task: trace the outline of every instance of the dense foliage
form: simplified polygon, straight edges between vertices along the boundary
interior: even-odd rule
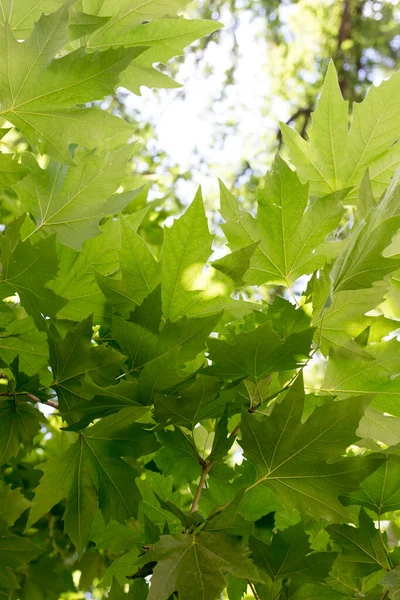
[[[212,262],[213,244],[200,190],[185,212],[167,227],[128,169],[135,151],[130,123],[92,105],[122,85],[135,92],[142,86],[174,85],[153,63],[165,63],[192,41],[219,28],[219,23],[176,17],[185,0],[83,0],[75,3],[58,0],[0,0],[0,99],[1,135],[15,152],[0,154],[1,213],[0,398],[0,596],[13,600],[101,597],[158,600],[239,599],[247,593],[261,600],[328,600],[400,598],[399,510],[400,506],[400,352],[398,338],[400,271],[399,228],[400,224],[399,147],[400,72],[371,91],[351,111],[343,98],[333,62],[329,67],[307,141],[285,124],[282,128],[292,167],[278,155],[258,195],[257,213],[248,213],[221,182],[220,222],[231,253]]]

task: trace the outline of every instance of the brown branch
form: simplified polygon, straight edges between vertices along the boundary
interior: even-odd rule
[[[26,393],[27,397],[34,402],[41,403],[45,404],[57,409],[59,408],[58,402],[50,399],[45,402],[44,402],[32,394],[30,393]]]
[[[379,600],[385,600],[387,597],[389,593],[389,589],[386,589],[381,597],[381,599]]]
[[[304,137],[306,128],[309,121],[311,115],[312,109],[311,107],[304,107],[300,108],[292,115],[289,118],[285,123],[287,125],[291,124],[299,118],[299,117],[304,116],[305,120],[301,132],[302,137]],[[282,132],[280,128],[277,133],[277,137],[279,144],[279,148],[282,143]]]
[[[211,462],[207,464],[203,461],[202,468],[202,472],[200,480],[192,505],[190,509],[190,514],[194,513],[197,509],[201,494],[205,484],[207,476],[211,470],[215,463]]]
[[[257,592],[255,588],[253,583],[248,579],[246,579],[247,582],[252,592],[254,597],[256,600],[260,600]]]
[[[14,392],[9,391],[5,392],[0,392],[0,396],[10,397],[21,396],[25,396],[30,400],[34,402],[39,403],[50,406],[57,409],[59,408],[58,403],[57,401],[54,401],[50,399],[45,402],[39,399],[39,398],[32,394],[28,392]]]

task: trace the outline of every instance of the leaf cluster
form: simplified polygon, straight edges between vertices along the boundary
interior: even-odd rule
[[[149,225],[149,203],[142,203],[144,190],[132,188],[128,169],[134,148],[129,123],[88,104],[113,92],[118,84],[137,92],[141,86],[172,86],[176,84],[152,66],[182,52],[183,46],[219,27],[218,23],[178,18],[185,1],[87,0],[81,2],[0,0],[0,43],[5,60],[0,70],[0,116],[6,129],[16,128],[28,144],[21,156],[0,154],[2,190],[13,203],[13,219],[7,215],[0,238],[1,263],[0,348],[0,595],[9,599],[75,597],[95,592],[98,597],[159,600],[239,599],[248,593],[266,600],[393,598],[400,596],[397,512],[400,508],[399,457],[400,432],[398,323],[392,310],[398,300],[400,200],[398,139],[399,75],[370,90],[364,101],[354,107],[350,130],[347,105],[341,97],[334,66],[330,65],[307,142],[283,127],[292,165],[278,155],[251,214],[221,182],[221,218],[230,253],[212,261],[213,241],[200,192],[171,226]],[[387,534],[382,527],[383,519],[391,524]]]

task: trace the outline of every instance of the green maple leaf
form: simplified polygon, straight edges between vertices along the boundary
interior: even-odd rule
[[[37,329],[32,318],[30,317],[23,319],[14,321],[10,324],[2,331],[0,331],[0,357],[8,366],[18,355],[20,368],[26,375],[33,375],[39,372],[44,382],[49,382],[49,374],[47,368],[49,354],[46,334]]]
[[[138,564],[143,564],[150,561],[158,561],[154,570],[148,600],[167,600],[173,592],[177,591],[180,596],[188,600],[200,600],[204,598],[216,600],[219,596],[226,583],[223,573],[228,572],[234,575],[258,581],[259,577],[256,569],[246,554],[245,550],[234,537],[221,533],[204,533],[190,535],[184,534],[169,536],[163,536]]]
[[[76,156],[76,165],[72,166],[51,162],[46,170],[31,174],[18,183],[15,188],[24,206],[35,219],[36,227],[30,235],[40,231],[45,234],[55,233],[58,241],[76,250],[80,250],[84,241],[99,234],[98,224],[103,217],[118,213],[129,203],[137,192],[121,194],[114,194],[126,176],[126,165],[133,151],[128,145],[113,152],[104,152],[97,154],[93,152],[78,152]]]
[[[380,519],[383,514],[400,509],[400,487],[398,482],[397,475],[400,464],[400,457],[389,454],[386,461],[373,473],[362,482],[360,490],[346,494],[341,499],[344,504],[349,505],[361,505],[376,513]]]
[[[335,67],[331,61],[329,66],[317,108],[312,117],[312,126],[309,131],[309,142],[304,141],[294,130],[281,122],[281,127],[284,139],[290,150],[292,159],[301,179],[310,183],[310,191],[320,196],[338,190],[351,187],[358,189],[367,167],[373,166],[372,184],[375,197],[379,197],[383,184],[388,184],[393,173],[393,163],[398,157],[399,148],[392,148],[399,136],[397,117],[400,104],[400,74],[397,73],[378,87],[372,86],[363,102],[354,104],[351,129],[348,133],[348,103],[343,100],[338,83]]]
[[[60,263],[57,276],[50,286],[54,292],[68,300],[68,304],[57,313],[58,318],[76,321],[80,321],[85,319],[93,313],[95,322],[111,321],[111,315],[106,306],[106,300],[96,280],[96,275],[109,273],[115,271],[118,267],[118,257],[117,250],[120,244],[120,230],[118,221],[110,218],[101,229],[102,233],[94,238],[89,239],[84,242],[80,252],[66,246],[58,246]]]
[[[331,348],[345,352],[352,358],[368,358],[368,354],[353,340],[374,323],[374,317],[369,317],[365,314],[374,309],[382,302],[388,285],[383,282],[370,288],[358,290],[348,290],[335,293],[329,307],[325,309],[321,315],[316,314],[311,323],[316,329],[316,336],[323,354],[328,355]]]
[[[283,339],[274,331],[270,322],[266,322],[252,331],[243,333],[235,337],[235,345],[216,339],[211,338],[208,342],[209,350],[209,358],[215,363],[206,371],[212,374],[229,379],[236,379],[245,377],[257,382],[271,373],[294,369],[305,362],[309,353],[313,331],[309,329],[302,332],[296,332]]]
[[[308,537],[304,530],[303,525],[300,523],[275,534],[272,539],[272,543],[268,544],[251,535],[249,543],[255,565],[267,572],[275,587],[280,579],[293,579],[297,584],[302,583],[322,581],[327,577],[337,553],[331,552],[312,552],[309,544]]]
[[[388,247],[400,224],[400,169],[393,180],[385,195],[377,206],[371,208],[365,218],[361,220],[352,232],[348,242],[336,261],[331,272],[331,276],[334,291],[353,290],[368,288],[378,281],[399,268],[400,259],[395,257],[383,255],[384,250]]]
[[[337,558],[335,568],[339,570],[350,570],[355,577],[363,577],[381,569],[390,570],[390,564],[383,541],[372,520],[367,514],[364,509],[361,509],[359,517],[359,527],[357,528],[347,525],[331,524],[326,528],[333,541],[340,547],[342,551]],[[337,563],[344,563],[342,566]]]
[[[76,402],[72,408],[66,410],[66,414],[72,419],[73,423],[67,429],[71,431],[77,431],[87,426],[91,422],[98,418],[112,414],[123,408],[131,406],[139,406],[143,416],[149,412],[149,407],[143,407],[136,399],[138,394],[136,381],[126,381],[122,380],[116,385],[112,385],[105,387],[98,386],[92,382],[90,384],[86,379],[84,387],[84,395],[92,398],[90,399],[84,398]]]
[[[159,19],[142,24],[132,21],[132,26],[127,27],[126,23],[127,19],[110,19],[105,26],[94,33],[88,40],[88,48],[102,50],[117,46],[145,48],[143,54],[135,59],[123,73],[121,77],[121,85],[140,95],[140,86],[160,88],[175,88],[181,85],[166,75],[153,68],[153,63],[162,63],[166,65],[170,59],[184,53],[184,48],[197,39],[207,35],[222,27],[220,23],[213,21],[178,18],[172,19]]]
[[[155,462],[162,472],[166,474],[171,474],[178,485],[182,485],[190,483],[198,478],[201,472],[199,460],[199,455],[193,442],[178,427],[173,431],[165,431],[157,433],[162,446],[155,458]]]
[[[157,286],[160,280],[160,265],[153,255],[143,238],[136,232],[139,224],[133,214],[134,220],[121,214],[120,218],[121,236],[121,246],[118,252],[121,279],[117,279],[98,275],[97,280],[107,299],[115,306],[119,308],[133,308],[141,303]]]
[[[400,596],[400,567],[397,567],[385,575],[381,580],[381,584],[386,586],[390,591],[390,596],[391,600],[399,600]]]
[[[379,411],[372,407],[368,407],[364,416],[361,420],[357,432],[359,437],[369,439],[376,440],[384,443],[385,445],[390,446],[400,443],[400,420],[399,418]]]
[[[33,32],[25,42],[21,43],[15,39],[8,23],[0,29],[0,47],[7,66],[0,72],[1,104],[0,116],[8,120],[21,131],[33,147],[39,147],[41,153],[47,153],[60,162],[73,164],[68,146],[73,142],[90,148],[104,145],[106,139],[110,142],[125,142],[130,134],[130,128],[125,122],[110,115],[106,112],[90,108],[77,108],[76,104],[83,104],[101,98],[113,92],[120,74],[138,53],[137,49],[112,49],[101,53],[87,54],[82,47],[58,59],[54,58],[68,40],[68,24],[69,2],[57,11],[41,18],[35,24]]]
[[[16,39],[26,39],[30,34],[34,27],[34,23],[40,18],[42,14],[48,14],[55,11],[65,4],[65,0],[25,0],[22,2],[15,2],[12,0],[0,0],[0,26],[3,27],[8,23]]]
[[[133,372],[139,375],[139,384],[142,389],[144,403],[148,404],[151,400],[153,392],[162,391],[179,383],[185,376],[180,374],[180,369],[184,363],[194,359],[204,350],[207,338],[218,322],[221,315],[212,315],[208,317],[190,318],[185,317],[176,323],[166,322],[162,330],[158,332],[158,324],[153,328],[150,320],[157,313],[149,312],[145,321],[140,320],[146,311],[133,312],[133,319],[136,315],[137,322],[128,321],[116,315],[113,319],[112,336],[118,343],[121,351],[129,357],[129,372]],[[157,289],[152,299],[150,295],[139,309],[142,309],[144,304],[154,308],[154,300],[158,306]]]
[[[193,384],[185,388],[180,395],[166,395],[156,394],[154,399],[155,411],[155,420],[160,423],[164,423],[182,425],[189,429],[193,429],[196,424],[204,419],[220,417],[226,405],[231,389],[225,393],[220,391],[220,384],[216,378],[208,376],[199,375]]]
[[[367,405],[366,397],[353,398],[351,405],[346,402],[332,401],[316,408],[306,422],[302,424],[304,393],[302,379],[300,375],[282,401],[274,407],[271,415],[262,421],[243,410],[241,427],[242,435],[241,443],[245,457],[256,465],[257,471],[255,481],[248,487],[244,496],[260,485],[272,491],[282,505],[288,510],[297,509],[300,513],[340,522],[348,520],[348,513],[338,500],[339,494],[344,494],[343,487],[358,488],[359,484],[368,474],[379,466],[380,459],[366,458],[340,458],[351,443],[357,438],[355,431]]]
[[[9,485],[0,488],[0,522],[7,527],[13,525],[26,509],[30,507],[30,503],[23,495],[20,488],[11,489],[11,485]]]
[[[193,201],[182,217],[174,222],[173,226],[165,231],[165,236],[162,254],[162,305],[165,318],[174,321],[182,317],[195,301],[201,292],[196,288],[196,283],[200,279],[204,265],[211,254],[211,245],[213,238],[209,232],[200,188]]]
[[[131,517],[136,517],[140,495],[134,480],[136,472],[119,457],[140,455],[143,448],[142,444],[136,445],[137,438],[141,439],[142,427],[135,422],[142,414],[133,408],[125,408],[117,414],[106,417],[95,425],[81,432],[76,442],[65,452],[36,467],[45,472],[35,492],[35,496],[29,516],[28,527],[34,523],[62,499],[66,498],[66,509],[64,515],[65,530],[80,553],[82,553],[89,535],[93,519],[99,507],[106,520],[112,519],[122,522]],[[157,448],[154,437],[150,436],[151,440],[146,449],[150,452]]]
[[[43,316],[54,316],[59,309],[65,304],[65,300],[58,296],[47,286],[57,273],[58,263],[54,236],[43,239],[34,244],[27,240],[23,242],[19,241],[19,230],[24,218],[13,222],[11,229],[6,231],[0,238],[0,245],[3,271],[0,283],[0,292],[3,298],[18,293],[23,307],[34,319],[36,324],[40,329],[44,329]]]
[[[74,6],[80,10],[71,9],[68,27],[69,37],[71,41],[86,37],[90,35],[95,31],[105,25],[109,19],[108,17],[100,17],[96,15],[81,12],[82,8],[82,1]]]
[[[250,265],[250,260],[257,247],[257,243],[252,243],[212,263],[206,271],[204,266],[212,252],[211,244],[213,239],[209,232],[200,188],[193,201],[183,215],[175,221],[171,228],[165,228],[165,236],[161,262],[162,271],[161,282],[163,311],[166,318],[175,321],[184,316],[196,316],[209,315],[224,310],[227,321],[243,317],[254,309],[260,309],[259,305],[232,299],[230,295],[239,287],[244,285],[243,277]]]
[[[400,391],[398,378],[392,378],[392,374],[398,372],[400,368],[400,354],[397,339],[393,339],[389,341],[376,343],[368,347],[368,352],[374,359],[369,361],[357,360],[351,360],[336,353],[332,353],[328,362],[324,380],[320,388],[321,392],[336,395],[340,398],[347,398],[361,394],[369,395],[372,400],[372,408],[400,417],[399,403]]]
[[[16,396],[15,399],[6,397],[0,399],[0,464],[6,463],[11,458],[17,455],[22,444],[29,450],[32,446],[33,439],[38,432],[45,419],[39,410],[27,402],[20,396]]]
[[[31,171],[27,167],[15,160],[13,156],[9,154],[4,154],[0,153],[0,187],[3,189],[10,189],[16,183]]]
[[[222,227],[231,248],[235,250],[252,243],[259,242],[251,261],[251,267],[245,278],[248,284],[257,285],[267,282],[282,284],[290,287],[295,280],[302,275],[311,273],[326,262],[326,258],[320,248],[328,234],[337,226],[343,213],[340,201],[345,193],[331,194],[311,204],[307,210],[308,186],[301,184],[296,173],[277,155],[272,170],[267,174],[265,186],[258,194],[258,207],[257,218],[240,209],[237,202],[224,186],[220,185],[221,201],[221,214],[226,222]]]
[[[158,498],[165,500],[170,500],[179,506],[182,497],[179,491],[173,492],[174,480],[172,476],[164,476],[159,472],[145,471],[145,478],[138,478],[136,481],[142,497],[139,507],[139,519],[146,524],[146,518],[150,519],[161,531],[166,523],[172,529],[178,527],[177,531],[181,529],[181,524],[178,518],[172,513],[161,506]]]
[[[50,386],[56,391],[59,401],[60,408],[68,415],[71,408],[89,395],[89,400],[96,392],[90,382],[91,380],[100,385],[107,386],[119,375],[122,368],[123,358],[116,350],[102,345],[96,346],[92,344],[92,319],[89,318],[69,328],[64,338],[60,336],[55,327],[51,327],[49,332],[50,364],[53,374],[53,381]],[[86,385],[85,377],[89,379],[89,385]]]
[[[111,520],[106,524],[102,516],[101,512],[98,512],[93,521],[89,537],[96,545],[98,549],[106,550],[112,555],[117,555],[121,553],[130,550],[135,544],[140,542],[141,537],[129,526],[130,520],[127,525]]]
[[[148,0],[145,4],[140,0],[121,0],[117,4],[111,0],[84,0],[83,8],[88,13],[103,17],[111,17],[102,29],[94,33],[90,38],[89,43],[92,47],[96,47],[99,38],[107,39],[109,31],[113,32],[114,38],[114,44],[125,35],[129,35],[129,31],[140,23],[148,21],[158,20],[163,17],[174,16],[188,4],[188,0],[169,0],[168,4],[155,0]]]
[[[29,539],[15,535],[10,534],[6,529],[0,532],[0,586],[2,587],[15,589],[19,587],[18,582],[15,576],[14,572],[23,569],[29,561],[33,559],[43,552],[43,549],[33,544]]]

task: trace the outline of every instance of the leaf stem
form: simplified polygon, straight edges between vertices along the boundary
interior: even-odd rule
[[[253,583],[248,579],[246,579],[247,582],[251,590],[253,595],[256,600],[260,600],[256,590]]]
[[[381,599],[379,600],[385,600],[387,597],[389,593],[389,589],[386,589],[381,597]]]
[[[192,505],[190,509],[190,514],[194,513],[198,509],[198,505],[201,495],[207,476],[211,470],[214,465],[214,462],[206,463],[204,462],[202,466],[202,472],[201,476],[196,492]]]

